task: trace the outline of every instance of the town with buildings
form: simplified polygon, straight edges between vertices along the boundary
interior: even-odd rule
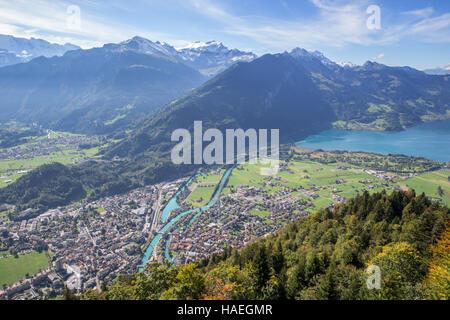
[[[199,182],[197,177],[210,173],[201,172],[194,176],[142,187],[123,194],[103,198],[93,201],[85,201],[50,210],[36,217],[28,218],[26,212],[19,216],[21,220],[9,219],[8,213],[14,211],[14,206],[0,203],[0,259],[19,258],[33,252],[43,252],[47,261],[46,266],[14,283],[0,285],[0,299],[46,299],[58,297],[66,287],[77,294],[91,288],[101,289],[103,285],[109,284],[120,274],[135,273],[149,263],[157,262],[177,265],[199,260],[221,252],[228,247],[238,248],[255,239],[276,232],[288,223],[296,221],[322,207],[331,207],[346,200],[351,195],[366,190],[370,192],[385,189],[400,190],[399,182],[414,176],[409,174],[399,175],[387,172],[339,165],[329,166],[309,161],[281,163],[279,174],[272,176],[260,176],[248,165],[231,168],[229,177],[224,174],[225,169],[212,171],[220,180]],[[215,190],[209,197],[219,193],[212,205],[205,210],[203,206],[196,208],[188,200],[196,188]],[[174,196],[177,204],[169,213],[164,211]]]

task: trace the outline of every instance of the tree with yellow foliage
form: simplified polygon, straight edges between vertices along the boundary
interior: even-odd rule
[[[390,300],[405,299],[422,299],[422,287],[421,283],[426,273],[426,266],[421,255],[412,245],[407,242],[397,242],[383,246],[380,252],[368,262],[368,266],[372,265],[379,266],[381,273],[381,289],[366,290],[367,298],[372,299],[386,299]]]
[[[442,233],[441,236],[436,245],[431,248],[433,255],[432,260],[429,265],[428,274],[424,282],[424,285],[427,289],[427,294],[428,298],[436,300],[438,299],[443,300],[449,300],[450,296],[450,222],[448,222],[446,228]]]

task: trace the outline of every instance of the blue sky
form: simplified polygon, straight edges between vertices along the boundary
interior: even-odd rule
[[[332,60],[341,62],[346,61],[361,64],[368,60],[374,60],[389,65],[408,65],[421,69],[450,64],[450,1],[438,0],[425,1],[411,0],[352,0],[141,0],[72,0],[0,0],[0,33],[23,37],[36,37],[59,43],[69,42],[88,48],[110,42],[120,42],[136,35],[169,43],[177,47],[181,47],[192,41],[219,40],[229,47],[252,51],[258,54],[282,52],[297,47],[321,51]],[[370,5],[376,5],[380,10],[380,29],[367,28],[367,20],[373,15],[365,12]],[[81,11],[78,25],[76,7]]]

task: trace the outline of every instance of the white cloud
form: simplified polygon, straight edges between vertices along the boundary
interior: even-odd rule
[[[16,27],[18,26],[8,24],[0,23],[0,34],[17,34],[19,31],[20,33],[20,28]]]
[[[386,55],[383,53],[381,53],[375,57],[372,58],[372,60],[377,60],[381,59]]]
[[[432,7],[428,7],[426,8],[420,9],[403,12],[403,14],[414,16],[420,18],[426,18],[430,16],[434,13],[434,9]]]
[[[450,13],[446,13],[436,17],[424,19],[412,25],[408,33],[412,34],[419,35],[426,38],[430,41],[446,42],[450,41]]]
[[[253,39],[261,43],[274,47],[294,47],[300,45],[308,47],[312,46],[325,42],[329,45],[341,46],[346,43],[365,43],[371,40],[369,36],[372,32],[366,28],[365,0],[356,4],[347,4],[342,6],[332,5],[326,2],[317,0],[312,0],[312,2],[319,10],[319,16],[308,20],[296,21],[283,20],[257,16],[249,16],[241,17],[233,15],[218,5],[207,0],[191,0],[190,2],[198,12],[215,20],[219,21],[225,25],[225,32],[231,34],[245,36]]]
[[[306,48],[321,45],[340,47],[349,44],[372,45],[380,45],[392,43],[407,37],[413,36],[415,40],[445,42],[450,42],[450,14],[444,14],[431,18],[435,10],[431,7],[419,10],[405,12],[405,17],[411,16],[408,22],[386,25],[382,9],[381,14],[382,26],[381,30],[369,30],[366,25],[369,16],[365,11],[372,2],[364,0],[357,1],[337,0],[309,0],[317,8],[318,14],[310,19],[292,20],[286,20],[255,16],[241,16],[233,15],[215,2],[208,0],[189,0],[193,7],[200,13],[224,24],[224,31],[230,34],[248,37],[264,45],[276,48],[291,48],[299,45]]]
[[[99,46],[107,42],[118,42],[129,38],[135,35],[139,35],[153,39],[170,39],[170,35],[162,33],[154,33],[132,27],[134,26],[116,24],[118,22],[105,20],[104,17],[91,15],[81,7],[81,28],[78,29],[70,28],[67,23],[68,14],[67,9],[72,3],[61,0],[52,1],[38,0],[29,1],[25,0],[18,0],[12,1],[4,0],[0,0],[0,4],[1,8],[0,13],[0,33],[9,34],[18,37],[30,38],[31,37],[42,38],[50,42],[61,43],[71,42],[85,48],[95,46]]]
[[[279,51],[299,46],[309,49],[314,49],[321,45],[341,47],[347,44],[372,45],[389,44],[408,37],[416,41],[433,42],[450,42],[450,13],[436,14],[435,10],[431,7],[399,13],[402,23],[389,23],[385,22],[384,7],[381,12],[382,30],[369,30],[366,25],[368,15],[365,10],[374,1],[366,0],[353,1],[347,0],[310,0],[309,3],[315,8],[317,13],[308,18],[293,20],[251,15],[237,15],[217,1],[205,0],[174,0],[177,5],[213,20],[216,24],[212,24],[215,29],[222,27],[222,31],[230,35],[235,35],[254,40],[267,51]],[[85,47],[98,46],[107,42],[120,42],[137,34],[153,40],[162,40],[179,47],[189,43],[171,34],[160,32],[153,32],[130,25],[119,24],[114,20],[109,20],[101,14],[104,3],[85,0],[84,4],[96,7],[90,11],[81,6],[81,30],[75,30],[67,27],[67,7],[73,3],[66,0],[32,0],[0,0],[0,33],[10,34],[21,37],[36,37],[59,43],[69,42]],[[287,3],[283,0],[279,0],[282,6]],[[112,5],[118,5],[115,1]],[[97,15],[92,14],[93,10]]]

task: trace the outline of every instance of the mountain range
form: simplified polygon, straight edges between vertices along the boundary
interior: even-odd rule
[[[249,62],[256,58],[256,55],[250,52],[245,52],[235,49],[229,49],[220,42],[216,41],[210,41],[205,43],[201,42],[194,42],[187,46],[177,50],[176,56],[184,63],[198,70],[205,75],[212,76],[224,70],[233,64],[240,61],[243,62]]]
[[[202,120],[205,130],[212,127],[220,129],[231,128],[255,128],[280,129],[280,138],[284,141],[294,141],[318,131],[333,127],[346,129],[387,130],[403,130],[424,121],[448,117],[450,106],[450,77],[442,76],[432,76],[408,67],[391,67],[369,61],[361,66],[342,66],[327,59],[323,54],[298,48],[289,52],[265,55],[248,63],[237,63],[204,84],[184,97],[177,100],[149,117],[146,124],[130,137],[112,148],[106,153],[111,156],[128,157],[150,150],[163,150],[163,143],[170,145],[170,133],[177,128],[192,129],[194,120]]]
[[[447,66],[430,69],[427,69],[423,71],[426,73],[432,75],[450,75],[450,65],[447,65]]]
[[[104,133],[112,133],[123,138],[118,143],[112,144],[102,151],[103,159],[97,162],[91,161],[71,168],[70,174],[75,190],[79,190],[79,183],[87,190],[91,190],[89,197],[95,198],[129,190],[138,186],[155,183],[187,174],[194,170],[194,166],[177,166],[170,161],[171,135],[174,129],[183,128],[191,131],[195,120],[203,120],[203,129],[280,129],[281,144],[296,141],[319,131],[330,128],[389,131],[402,130],[425,121],[450,118],[450,76],[430,75],[409,67],[392,67],[369,61],[360,66],[335,63],[317,51],[312,52],[299,48],[279,54],[269,54],[253,59],[243,58],[210,79],[199,71],[206,65],[202,61],[202,53],[211,51],[202,44],[193,45],[191,54],[163,43],[136,37],[118,44],[106,44],[101,48],[69,51],[61,57],[37,58],[27,63],[0,68],[0,115],[2,119],[14,117],[48,124],[52,128],[69,131]],[[46,168],[55,174],[43,179],[39,172],[23,176],[15,182],[0,190],[0,202],[20,204],[23,209],[28,203],[43,209],[64,203],[64,194],[43,197],[42,191],[69,184],[60,176],[67,176],[67,170],[55,166]],[[31,184],[34,190],[24,194],[23,186]],[[193,56],[188,65],[182,55]],[[211,47],[221,48],[217,43],[210,43]]]
[[[53,43],[40,39],[32,38],[28,39],[24,38],[19,38],[9,35],[0,35],[0,67],[20,63],[27,62],[37,57],[44,56],[44,57],[61,56],[68,51],[81,49],[77,46],[69,43],[62,45]]]
[[[245,52],[235,49],[230,49],[222,44],[221,42],[215,41],[202,42],[198,41],[181,48],[176,48],[167,43],[158,41],[154,42],[144,38],[136,36],[119,44],[122,50],[132,51],[141,54],[150,54],[173,59],[190,67],[195,69],[206,76],[213,76],[224,70],[233,64],[240,61],[248,62],[256,58],[256,55],[250,52]]]
[[[72,50],[59,57],[39,57],[27,63],[8,66],[0,69],[0,93],[4,98],[0,103],[0,116],[4,119],[18,119],[35,122],[60,130],[88,133],[109,133],[145,116],[156,108],[165,104],[203,83],[209,77],[199,72],[205,68],[210,67],[209,72],[223,68],[242,59],[247,60],[255,56],[235,50],[229,50],[220,43],[210,43],[204,46],[199,45],[191,50],[185,48],[179,51],[170,45],[151,41],[138,36],[118,44],[106,44],[102,47],[85,50]]]

